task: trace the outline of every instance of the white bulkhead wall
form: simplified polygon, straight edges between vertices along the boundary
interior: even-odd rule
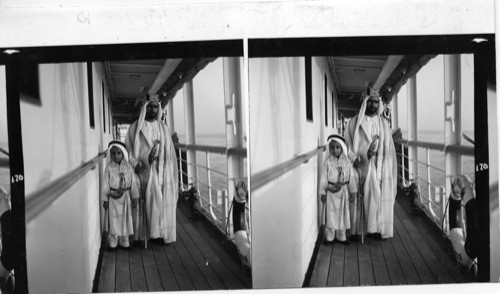
[[[111,137],[109,130],[109,117],[106,117],[106,134],[102,133],[103,100],[101,96],[101,81],[105,80],[103,67],[97,63],[94,67],[93,82],[95,130],[90,128],[86,62],[66,64],[43,64],[39,66],[40,105],[21,100],[21,109],[26,195],[36,191],[59,177],[80,166],[84,162],[94,157],[105,148]],[[38,293],[71,292],[91,292],[101,243],[99,185],[99,175],[104,167],[102,163],[98,168],[90,171],[35,219],[26,225],[27,265],[30,291]],[[106,104],[108,95],[106,89]]]
[[[333,84],[329,72],[326,58],[312,58],[313,122],[306,121],[305,84],[305,69],[303,56],[291,58],[258,58],[249,60],[249,75],[250,151],[251,171],[252,175],[312,150],[325,143],[325,138],[334,131],[331,122],[331,96]],[[318,170],[323,162],[323,153],[257,190],[252,190],[252,279],[254,288],[301,287],[310,262],[319,230],[318,214],[319,208],[317,189],[319,175]],[[325,72],[328,77],[329,97],[328,108],[329,122],[327,130],[324,123],[324,86],[323,82]]]

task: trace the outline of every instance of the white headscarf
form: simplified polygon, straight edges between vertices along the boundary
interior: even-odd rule
[[[329,148],[329,145],[331,141],[335,141],[339,143],[340,144],[342,149],[342,153],[340,153],[346,156],[347,156],[347,147],[346,145],[343,137],[339,135],[334,134],[329,136],[327,142],[328,147],[326,148]]]
[[[357,154],[357,149],[359,138],[359,128],[362,121],[365,115],[366,108],[367,102],[371,97],[376,97],[379,101],[379,107],[377,110],[376,115],[379,116],[383,113],[384,109],[384,105],[381,97],[378,91],[375,91],[370,89],[370,94],[368,94],[364,97],[360,110],[358,114],[353,141],[353,152]]]
[[[110,152],[113,147],[117,147],[118,148],[122,151],[123,155],[123,161],[124,159],[127,163],[128,162],[129,156],[128,152],[125,146],[125,144],[120,141],[111,141],[108,145],[108,152]]]
[[[154,95],[150,97],[149,98],[149,99],[144,102],[141,111],[137,124],[137,129],[135,137],[134,146],[134,157],[137,158],[139,157],[139,146],[140,130],[141,130],[144,123],[147,110],[147,106],[152,102],[157,102],[159,106],[159,109],[157,115],[155,119],[161,123],[162,112],[161,108],[161,104],[159,99],[159,95]]]

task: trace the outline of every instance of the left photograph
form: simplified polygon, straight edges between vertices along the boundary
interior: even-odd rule
[[[243,40],[23,48],[2,56],[0,63],[0,208],[12,214],[14,222],[23,224],[15,234],[5,233],[2,219],[2,265],[5,251],[11,263],[2,281],[15,292],[34,291],[38,293],[71,292],[127,292],[244,289],[251,288],[251,267],[250,208],[247,189],[247,139],[242,89],[243,77]]]

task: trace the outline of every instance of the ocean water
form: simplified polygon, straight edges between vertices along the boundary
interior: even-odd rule
[[[437,199],[435,187],[446,187],[446,178],[444,172],[430,167],[430,182],[432,183],[431,188],[430,198],[434,200],[434,203],[441,204]],[[417,135],[418,140],[421,141],[437,143],[443,143],[444,139],[444,132],[440,131],[419,131]],[[475,179],[475,164],[473,156],[462,156],[462,174],[468,175],[473,182]],[[445,156],[444,152],[430,150],[429,155],[429,160],[431,165],[443,170],[445,169]],[[428,186],[427,182],[421,179],[418,180],[420,193],[425,197],[429,197]],[[425,164],[419,163],[418,167],[419,177],[427,180],[427,168]],[[422,148],[418,148],[418,160],[421,162],[426,162],[426,151]],[[462,131],[471,138],[474,138],[474,131]],[[472,146],[472,144],[463,139],[462,140],[461,145]],[[434,211],[438,217],[441,217],[441,213],[438,209],[434,209]],[[403,133],[403,138],[407,138],[407,134]],[[449,191],[446,192],[446,198],[449,194]],[[398,150],[396,151],[399,153],[402,151]]]
[[[227,160],[225,154],[219,154],[209,153],[209,161],[210,169],[215,170],[208,172],[204,167],[208,167],[206,153],[198,151],[196,153],[196,164],[200,166],[197,169],[197,174],[199,194],[202,199],[201,203],[204,208],[208,209],[209,196],[211,195],[212,203],[217,206],[220,211],[222,208],[222,199],[217,197],[218,191],[228,191],[227,170]],[[206,145],[224,147],[226,146],[226,134],[196,134],[196,145]],[[180,143],[185,143],[184,135],[180,134],[179,139]],[[218,219],[221,219],[221,213],[216,210],[214,212]],[[211,187],[210,191],[208,187],[209,182]]]

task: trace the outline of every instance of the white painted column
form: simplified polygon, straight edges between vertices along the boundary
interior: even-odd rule
[[[444,126],[445,134],[444,141],[445,145],[454,145],[461,144],[461,77],[461,66],[460,55],[444,55],[444,92],[445,114]],[[462,170],[461,163],[461,156],[453,153],[445,152],[446,190],[446,194],[449,194],[451,190],[451,183],[450,179],[455,177],[460,174]]]
[[[173,98],[167,102],[166,110],[167,120],[167,122],[168,126],[172,134],[175,132],[174,119],[174,113],[173,102]]]
[[[391,107],[392,125],[392,129],[395,130],[398,128],[399,128],[399,124],[398,119],[399,121],[398,106],[398,96],[399,95],[395,94],[391,101],[392,103]]]
[[[408,140],[413,141],[417,140],[417,98],[416,75],[408,80],[407,86],[408,106]],[[418,183],[418,165],[416,161],[418,157],[417,147],[411,146],[408,147],[409,163],[409,178],[413,180],[416,183]]]
[[[195,136],[195,127],[194,104],[193,85],[192,80],[184,84],[184,103],[185,119],[186,141],[186,145],[194,144],[196,143]],[[187,160],[188,184],[194,184],[197,176],[196,159],[196,151],[192,150],[187,150]]]
[[[240,63],[238,57],[223,58],[224,91],[225,103],[225,113],[227,148],[238,148],[243,146],[242,112],[241,74]],[[228,204],[232,201],[235,195],[235,184],[244,177],[244,171],[243,158],[235,155],[228,154],[227,158],[228,184]]]

